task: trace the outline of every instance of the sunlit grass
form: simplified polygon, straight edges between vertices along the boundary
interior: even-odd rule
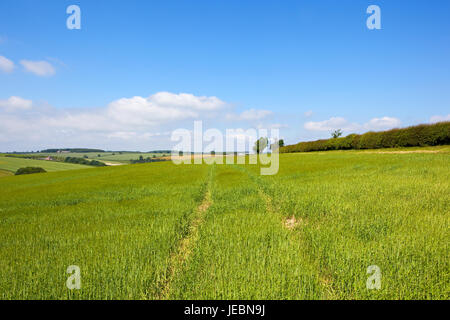
[[[76,175],[72,172],[50,173],[41,175],[2,178],[0,200],[0,296],[4,299],[14,298],[27,299],[65,299],[69,298],[96,299],[151,299],[156,295],[157,283],[166,271],[168,258],[187,229],[191,213],[202,197],[202,188],[208,167],[200,166],[188,166],[179,174],[174,174],[176,167],[170,163],[81,170]],[[78,265],[81,270],[82,289],[71,291],[66,288],[65,282],[68,276],[65,269],[70,265]]]

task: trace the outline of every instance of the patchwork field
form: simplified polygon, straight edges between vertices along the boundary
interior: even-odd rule
[[[49,172],[69,170],[91,168],[88,166],[68,163],[40,160],[26,159],[10,157],[4,157],[0,156],[0,171],[14,173],[20,168],[25,167],[40,167],[44,169]],[[0,177],[2,177],[2,173],[0,172]],[[3,175],[7,175],[6,173]]]
[[[169,162],[98,168],[22,176],[2,177],[0,184],[0,299],[260,299],[449,299],[450,287],[449,247],[450,197],[450,153],[372,153],[340,151],[280,155],[280,172],[274,176],[260,176],[257,165],[174,165]],[[81,290],[68,290],[66,268],[75,264],[81,269]],[[381,290],[366,289],[367,267],[376,265],[381,270]]]
[[[70,153],[39,153],[44,157],[48,156],[59,157],[77,157],[82,158],[86,156],[89,158],[87,159],[113,162],[124,163],[128,163],[132,160],[138,160],[141,156],[145,159],[149,157],[151,158],[155,157],[170,156],[170,153],[149,153],[127,152],[121,152],[123,153],[115,152],[94,152],[80,153],[72,152]]]

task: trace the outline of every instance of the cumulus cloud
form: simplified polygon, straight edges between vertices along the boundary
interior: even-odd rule
[[[189,124],[192,119],[203,119],[214,116],[218,112],[224,112],[225,102],[215,97],[197,96],[185,93],[177,94],[165,92],[161,92],[147,97],[138,97],[124,98],[113,101],[103,108],[89,109],[60,109],[35,104],[31,101],[18,97],[11,97],[5,100],[0,100],[0,115],[2,124],[0,128],[0,138],[2,150],[13,150],[22,146],[36,147],[41,146],[48,147],[73,146],[92,146],[93,141],[101,146],[122,147],[125,140],[127,149],[137,148],[141,149],[153,139],[166,139],[170,143],[169,136],[170,130]]]
[[[32,102],[31,100],[27,100],[20,97],[15,96],[11,96],[11,97],[5,100],[0,100],[0,109],[2,109],[8,112],[19,110],[26,110],[31,108],[32,106]]]
[[[14,62],[10,60],[3,56],[0,56],[0,70],[3,72],[7,73],[11,73],[14,69]]]
[[[305,123],[304,126],[305,129],[313,131],[329,131],[344,127],[348,125],[348,121],[345,119],[341,117],[333,117],[327,120],[316,122],[310,121]]]
[[[172,93],[168,92],[160,92],[151,96],[149,99],[150,102],[162,107],[169,107],[188,108],[201,111],[210,111],[219,109],[223,107],[225,103],[216,97],[196,96],[192,94],[183,93],[177,94]]]
[[[436,115],[431,117],[429,121],[431,123],[435,123],[439,122],[450,121],[450,114],[442,116],[440,115]]]
[[[109,104],[107,111],[108,116],[118,122],[136,125],[150,125],[167,121],[182,120],[190,118],[196,118],[200,117],[206,113],[212,111],[216,111],[225,106],[225,103],[216,97],[194,96],[195,95],[185,93],[175,94],[167,92],[159,92],[147,98],[136,96],[137,97],[119,99]]]
[[[387,116],[380,118],[374,118],[372,119],[367,123],[363,125],[363,128],[369,130],[382,130],[389,129],[397,127],[402,123],[399,119],[391,117],[385,117]]]
[[[36,75],[46,77],[54,75],[56,72],[54,68],[49,62],[45,61],[39,61],[21,60],[20,62],[23,67],[24,67],[26,71],[30,72]]]
[[[250,110],[246,110],[239,114],[227,114],[226,118],[229,120],[242,121],[247,121],[260,120],[265,118],[273,114],[272,111],[267,110],[255,109],[248,109]]]
[[[311,121],[305,123],[304,126],[305,129],[313,131],[331,131],[341,129],[347,132],[357,132],[377,130],[384,130],[393,128],[398,127],[401,123],[399,119],[385,116],[381,118],[374,118],[363,124],[356,123],[352,123],[342,117],[333,117],[327,120],[315,122]]]

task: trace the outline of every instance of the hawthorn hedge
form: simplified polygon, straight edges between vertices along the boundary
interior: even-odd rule
[[[431,124],[425,124],[404,128],[378,132],[368,132],[362,135],[356,134],[351,134],[345,137],[319,140],[307,142],[301,142],[297,144],[285,146],[280,148],[281,153],[318,151],[337,150],[360,149],[368,149],[389,148],[400,147],[431,146],[450,144],[450,121]]]

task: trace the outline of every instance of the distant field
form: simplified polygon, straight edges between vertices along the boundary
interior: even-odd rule
[[[0,169],[8,172],[15,173],[19,168],[26,167],[39,167],[43,168],[48,172],[69,170],[80,169],[93,168],[88,166],[66,163],[40,160],[24,159],[11,157],[0,157]],[[0,178],[2,175],[1,170],[0,172]]]
[[[355,151],[280,154],[280,172],[273,176],[260,176],[258,165],[175,165],[169,162],[98,168],[85,170],[0,178],[0,299],[445,299],[450,299],[450,264],[449,255],[450,219],[450,153],[374,153]],[[82,283],[81,291],[66,289],[67,269],[70,265],[80,266]],[[370,290],[366,287],[369,266],[376,266],[381,272],[381,290]]]
[[[102,153],[40,153],[38,154],[44,156],[65,157],[78,157],[82,158],[86,155],[89,159],[93,159],[103,161],[119,162],[124,163],[128,163],[132,160],[138,160],[141,156],[145,159],[148,157],[153,158],[153,156],[157,157],[161,157],[164,155],[160,153],[127,153],[125,152],[121,154],[117,152],[114,153],[110,152],[104,152]],[[170,155],[168,152],[166,156]],[[37,155],[36,153],[31,155]],[[100,157],[97,156],[100,155]]]

